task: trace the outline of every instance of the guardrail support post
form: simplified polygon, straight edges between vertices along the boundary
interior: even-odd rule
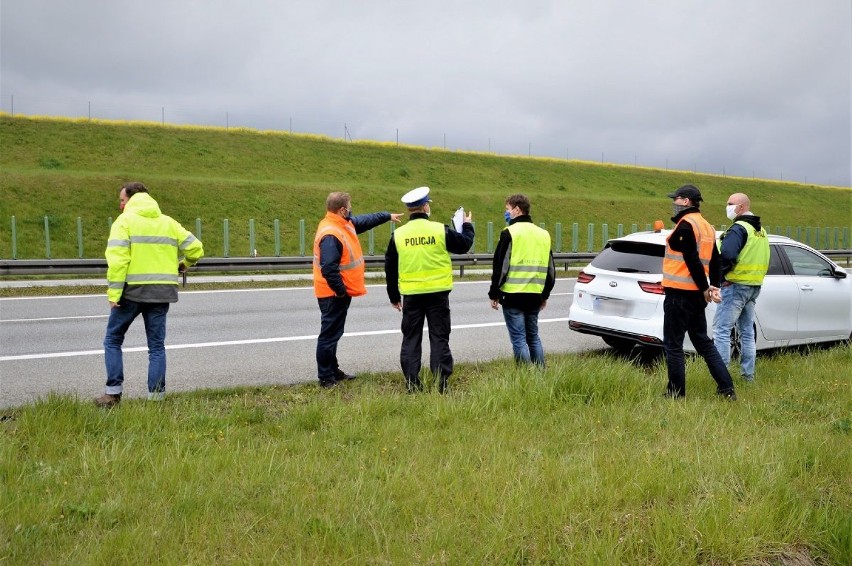
[[[602,250],[609,238],[609,230],[608,223],[603,223],[602,226],[602,242],[601,248]]]
[[[273,225],[274,235],[274,242],[275,248],[274,253],[275,257],[280,257],[281,253],[280,225],[279,219],[274,219]]]
[[[83,241],[82,222],[81,218],[77,216],[76,222],[77,230],[78,252],[78,256],[81,260],[83,257]]]
[[[51,259],[50,241],[49,224],[49,220],[48,216],[44,216],[44,232],[45,244],[46,258]]]
[[[305,220],[300,218],[299,223],[299,250],[300,256],[305,257]]]
[[[227,218],[223,220],[223,257],[229,257],[229,221]]]
[[[494,248],[493,247],[493,222],[489,221],[487,224],[487,245],[486,249],[487,253],[493,253]]]
[[[593,252],[594,230],[594,226],[593,222],[588,224],[587,245],[587,250],[590,254]]]
[[[374,250],[375,252],[375,239],[374,230],[370,229],[368,232],[368,255],[375,255]]]
[[[202,240],[202,230],[201,219],[196,217],[195,222],[195,231],[194,235],[198,240]]]
[[[631,232],[629,233],[634,233],[638,232],[638,227],[636,223],[633,223],[631,226]]]
[[[618,225],[617,223],[617,237],[619,238],[623,237],[624,233],[624,229],[623,224],[619,223]]]
[[[572,253],[578,253],[579,228],[578,223],[572,223]]]

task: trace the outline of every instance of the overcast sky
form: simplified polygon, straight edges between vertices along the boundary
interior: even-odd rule
[[[852,0],[241,0],[0,0],[0,109],[17,114],[133,119],[304,132],[432,147],[578,159],[732,175],[850,186],[852,171]]]

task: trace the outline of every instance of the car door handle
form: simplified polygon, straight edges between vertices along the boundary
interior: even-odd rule
[[[813,291],[814,289],[812,286],[808,285],[801,285],[800,288],[800,290],[805,291]]]

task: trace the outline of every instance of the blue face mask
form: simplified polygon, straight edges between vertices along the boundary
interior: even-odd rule
[[[509,223],[511,219],[511,215],[509,211],[505,211],[504,214],[504,218],[506,223]]]

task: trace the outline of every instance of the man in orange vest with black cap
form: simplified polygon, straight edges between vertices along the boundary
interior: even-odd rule
[[[313,253],[313,279],[315,292],[321,312],[321,330],[317,340],[316,357],[320,387],[333,388],[339,381],[355,379],[355,375],[343,372],[339,367],[337,356],[337,345],[344,332],[345,321],[352,297],[366,295],[365,267],[361,245],[357,235],[388,221],[399,222],[402,215],[382,211],[353,217],[350,194],[343,192],[333,192],[327,197],[326,204],[327,211],[316,232]]]
[[[664,309],[664,347],[668,373],[668,383],[665,395],[674,398],[685,397],[685,365],[683,347],[684,338],[687,332],[697,353],[703,357],[717,386],[717,393],[726,399],[734,401],[736,397],[733,382],[727,368],[714,344],[707,334],[706,307],[710,301],[720,302],[721,265],[719,253],[715,243],[715,229],[700,213],[699,204],[703,199],[698,188],[693,185],[684,185],[667,196],[673,199],[673,207],[675,227],[667,239],[663,267],[663,286],[665,290]]]

